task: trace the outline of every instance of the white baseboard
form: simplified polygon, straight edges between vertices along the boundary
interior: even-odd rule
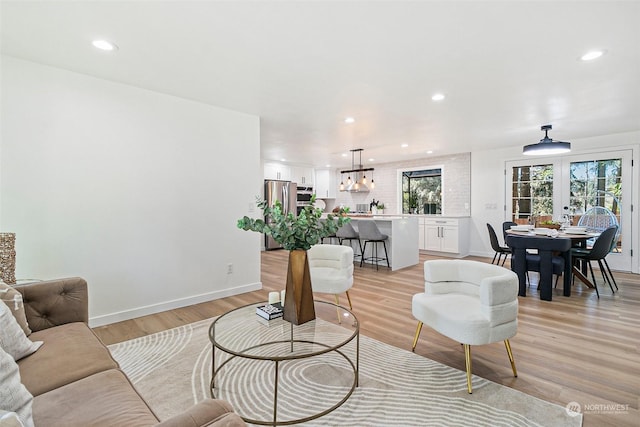
[[[481,257],[486,258],[493,258],[495,252],[486,252],[474,251],[470,251],[468,255],[469,256]]]
[[[209,301],[262,289],[262,282],[245,285],[188,297],[147,306],[139,307],[129,310],[117,312],[89,318],[89,327],[96,327],[118,322],[170,310]]]

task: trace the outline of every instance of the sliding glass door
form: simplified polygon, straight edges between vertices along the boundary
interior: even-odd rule
[[[564,215],[570,216],[574,225],[583,224],[593,228],[603,229],[610,225],[617,225],[619,229],[615,245],[607,259],[613,269],[631,271],[631,245],[632,239],[631,208],[630,204],[632,187],[631,150],[620,151],[567,156],[560,159],[540,158],[507,163],[505,172],[507,195],[506,218],[519,223],[538,221],[559,220]]]

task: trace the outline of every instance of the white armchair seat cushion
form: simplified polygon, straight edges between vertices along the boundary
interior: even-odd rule
[[[482,313],[479,298],[463,294],[429,295],[421,293],[413,296],[412,305],[412,310],[414,317],[441,334],[463,344],[478,345],[505,340],[515,336],[517,329],[517,320],[513,320],[495,327],[491,327],[488,318]]]
[[[336,294],[345,292],[351,288],[353,284],[353,277],[351,276],[345,277],[345,273],[344,271],[326,267],[310,267],[310,272],[313,291],[321,293],[331,293]]]

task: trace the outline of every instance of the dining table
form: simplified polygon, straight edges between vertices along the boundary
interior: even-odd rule
[[[585,265],[574,265],[571,258],[571,247],[585,247],[588,240],[600,236],[595,232],[566,232],[559,230],[532,229],[527,231],[517,230],[506,230],[507,244],[512,248],[512,255],[517,261],[511,265],[512,270],[518,274],[519,280],[519,296],[526,296],[526,250],[537,250],[541,257],[539,289],[541,299],[552,301],[551,285],[552,279],[552,254],[556,253],[564,258],[563,285],[563,296],[571,296],[572,276],[576,277],[589,288],[594,288],[594,284],[586,276]],[[552,239],[568,240],[571,244],[563,244],[559,241],[554,245]],[[513,240],[518,238],[528,238],[521,240]],[[554,248],[561,248],[559,251]]]

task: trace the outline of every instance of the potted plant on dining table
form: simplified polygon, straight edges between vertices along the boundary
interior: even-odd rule
[[[263,233],[270,236],[285,249],[289,251],[289,255],[284,308],[284,319],[296,325],[315,319],[315,313],[307,254],[307,250],[320,242],[322,238],[334,235],[340,226],[350,221],[349,217],[343,216],[340,211],[338,215],[328,214],[326,218],[322,218],[323,210],[314,207],[315,195],[313,195],[310,202],[296,216],[293,212],[283,213],[281,202],[277,201],[270,207],[265,200],[258,199],[258,207],[263,211],[263,218],[256,219],[245,216],[237,221],[237,227],[243,230]]]

